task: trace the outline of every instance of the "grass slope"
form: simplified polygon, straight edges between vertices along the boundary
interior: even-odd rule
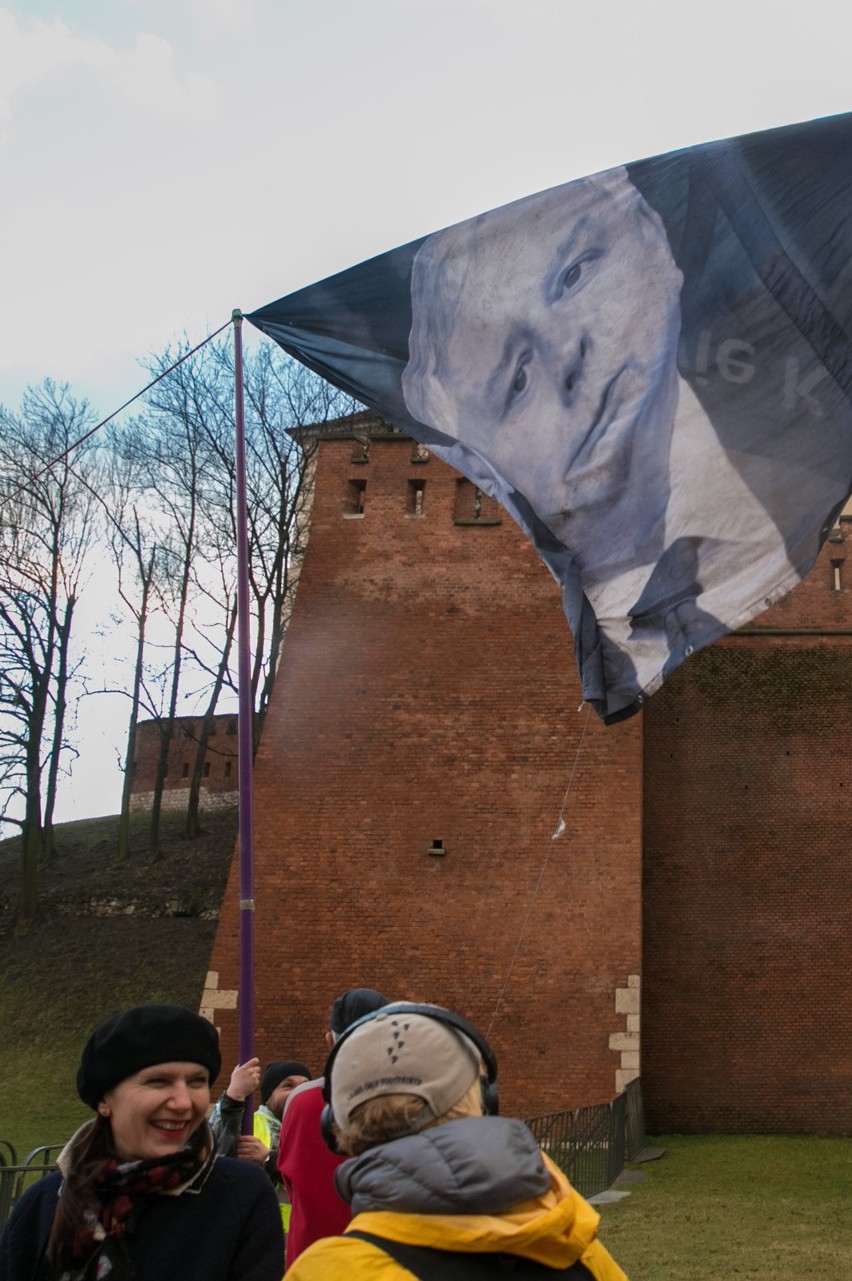
[[[236,818],[233,813],[207,817],[205,834],[194,843],[182,840],[180,816],[165,816],[161,860],[152,864],[145,853],[145,817],[135,816],[131,861],[121,866],[112,857],[119,821],[109,818],[62,825],[58,830],[59,857],[42,871],[45,918],[31,929],[16,928],[13,921],[20,856],[18,839],[0,845],[0,940],[0,1137],[13,1142],[20,1157],[37,1145],[62,1141],[90,1114],[77,1099],[74,1082],[80,1051],[91,1028],[117,1010],[142,1001],[163,1001],[198,1006],[216,927],[215,919],[203,919],[200,913],[214,912],[221,900],[236,833]],[[106,916],[91,914],[91,901],[133,904],[134,913]],[[148,915],[167,904],[182,915]]]

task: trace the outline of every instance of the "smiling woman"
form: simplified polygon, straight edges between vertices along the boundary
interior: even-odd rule
[[[99,1115],[109,1118],[116,1153],[121,1160],[150,1159],[171,1155],[189,1142],[204,1120],[210,1100],[209,1072],[192,1062],[168,1062],[144,1069],[123,1081],[107,1093],[98,1106]]]
[[[0,1241],[0,1281],[162,1281],[171,1276],[186,1281],[278,1281],[283,1272],[283,1238],[277,1200],[263,1171],[246,1163],[219,1156],[206,1119],[212,1083],[221,1067],[217,1033],[210,1023],[188,1009],[166,1005],[142,1005],[111,1018],[94,1031],[85,1046],[77,1076],[78,1094],[97,1114],[76,1133],[59,1158],[60,1173],[41,1180],[22,1197]]]

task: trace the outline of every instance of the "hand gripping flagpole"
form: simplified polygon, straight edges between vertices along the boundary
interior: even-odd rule
[[[238,759],[239,781],[240,917],[239,1034],[239,1062],[243,1064],[254,1056],[254,895],[252,774],[253,770],[253,702],[251,684],[247,498],[242,336],[242,312],[235,308],[232,313],[234,328],[235,375],[235,438],[238,638]],[[253,1100],[249,1095],[244,1111],[242,1127],[243,1133],[250,1134],[253,1128]]]

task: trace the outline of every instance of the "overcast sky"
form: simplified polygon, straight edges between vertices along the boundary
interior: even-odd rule
[[[718,0],[700,5],[673,0],[208,0],[0,0],[0,281],[0,400],[15,409],[25,386],[48,377],[67,382],[104,417],[144,385],[137,360],[185,334],[196,341],[227,320],[233,307],[251,309],[384,250],[517,197],[617,164],[709,140],[852,109],[852,8],[825,0],[793,5],[780,0]],[[92,812],[79,767],[74,814]],[[98,797],[104,803],[103,768],[98,767]]]

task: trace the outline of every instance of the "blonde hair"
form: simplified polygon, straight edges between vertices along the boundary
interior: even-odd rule
[[[424,1108],[423,1099],[410,1093],[389,1094],[369,1100],[354,1109],[350,1116],[347,1130],[342,1130],[335,1122],[334,1129],[340,1151],[352,1156],[357,1156],[373,1147],[392,1140],[439,1126],[453,1120],[483,1115],[482,1092],[479,1073],[459,1100],[445,1114],[422,1125],[417,1125],[417,1118],[422,1115]]]

